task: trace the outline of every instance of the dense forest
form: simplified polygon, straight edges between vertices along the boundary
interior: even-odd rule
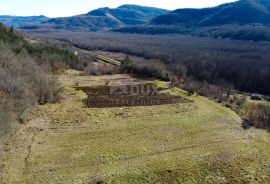
[[[148,34],[183,34],[195,36],[218,38],[239,40],[258,41],[270,41],[269,32],[270,28],[269,23],[270,18],[269,14],[270,6],[269,0],[240,0],[231,3],[227,3],[214,7],[198,9],[187,8],[174,10],[166,14],[163,14],[152,19],[148,24],[128,26],[114,29],[116,32]]]
[[[158,35],[163,34],[180,34],[192,36],[202,37],[206,37],[220,39],[234,40],[257,41],[270,41],[270,37],[269,35],[270,31],[270,27],[258,24],[248,25],[240,25],[230,24],[232,25],[212,26],[208,26],[196,28],[177,25],[155,25],[133,26],[129,26],[112,30],[115,32],[125,33],[142,34]]]
[[[24,123],[24,116],[28,109],[37,104],[44,104],[50,102],[56,102],[58,99],[58,95],[60,91],[60,87],[54,74],[58,72],[62,69],[70,67],[75,68],[79,68],[81,64],[78,58],[68,51],[41,43],[31,44],[22,36],[13,30],[13,28],[8,28],[0,24],[0,75],[3,80],[0,81],[0,144],[1,142],[1,138],[13,127],[19,122]]]
[[[187,36],[173,35],[162,35],[157,36],[151,35],[122,34],[112,33],[85,33],[57,32],[53,34],[40,34],[36,33],[36,36],[42,36],[48,39],[57,39],[71,43],[75,46],[93,50],[104,50],[116,52],[122,52],[128,54],[145,57],[147,59],[153,58],[161,60],[166,65],[168,69],[176,68],[176,66],[182,66],[186,68],[189,77],[202,81],[206,81],[212,84],[221,84],[228,83],[232,85],[237,89],[243,91],[256,92],[270,95],[270,62],[270,44],[266,42],[254,42],[210,39]]]

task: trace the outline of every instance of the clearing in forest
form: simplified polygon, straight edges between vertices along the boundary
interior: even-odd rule
[[[80,52],[90,55],[96,58],[96,60],[97,58],[99,62],[109,64],[115,66],[120,66],[121,62],[118,60],[114,59],[110,57],[108,57],[101,53],[102,54],[91,51],[83,49],[79,49]]]
[[[5,147],[5,153],[1,156],[0,165],[0,181],[7,184],[14,183],[26,184],[59,183],[71,184],[78,183],[162,183],[269,183],[270,179],[270,136],[268,132],[252,128],[246,131],[241,128],[241,119],[232,111],[203,97],[187,96],[186,92],[175,88],[167,88],[163,82],[154,82],[156,86],[162,93],[179,97],[187,101],[184,103],[166,104],[151,106],[117,107],[107,108],[84,108],[83,101],[87,96],[83,91],[73,89],[74,82],[79,81],[80,85],[92,87],[103,85],[120,80],[124,83],[138,80],[124,75],[102,76],[95,77],[81,76],[68,72],[58,77],[65,87],[62,101],[58,104],[50,104],[37,107],[30,113],[31,117],[25,125],[20,126],[7,143]]]
[[[146,106],[168,104],[184,103],[189,101],[184,99],[179,96],[174,96],[164,93],[160,93],[158,89],[155,86],[155,84],[149,83],[147,84],[142,83],[138,84],[120,85],[104,86],[90,87],[86,86],[76,87],[77,90],[81,90],[87,94],[87,98],[85,102],[86,107],[91,108],[117,107]]]

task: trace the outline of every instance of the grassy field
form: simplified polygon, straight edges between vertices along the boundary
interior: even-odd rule
[[[110,57],[108,57],[104,55],[102,55],[98,53],[82,49],[80,49],[80,51],[86,54],[92,55],[93,57],[97,58],[99,62],[109,64],[114,66],[118,66],[122,63],[120,61],[113,59]]]
[[[56,104],[50,104],[35,108],[30,114],[29,122],[25,125],[20,126],[7,143],[5,147],[5,151],[0,160],[0,183],[38,184],[42,183],[47,184],[62,183],[66,184],[95,183],[101,182],[108,183],[213,183],[270,183],[270,133],[252,128],[246,131],[241,128],[241,119],[232,111],[224,107],[202,97],[188,97],[185,92],[178,89],[165,89],[163,92],[189,99],[188,103],[155,106],[93,109],[83,108],[82,98],[85,98],[85,94],[70,87],[77,79],[81,84],[92,86],[106,84],[110,81],[124,80],[131,81],[137,80],[122,75],[93,77],[81,77],[69,72],[59,77],[65,87],[62,103]],[[157,82],[158,86],[162,88],[163,83]]]

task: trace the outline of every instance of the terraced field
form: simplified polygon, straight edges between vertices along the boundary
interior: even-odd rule
[[[241,127],[241,119],[232,111],[202,97],[188,97],[184,91],[177,89],[165,89],[165,84],[157,82],[157,86],[164,87],[162,92],[189,100],[189,103],[182,103],[152,106],[123,107],[119,108],[83,108],[83,100],[87,94],[72,88],[73,82],[79,80],[81,84],[92,86],[105,85],[110,81],[124,80],[124,82],[137,80],[124,75],[93,77],[83,77],[68,73],[59,77],[65,87],[63,102],[56,104],[50,104],[35,108],[30,114],[29,122],[17,129],[5,147],[5,153],[1,156],[0,167],[1,174],[0,183],[40,184],[57,183],[69,184],[79,183],[172,183],[270,183],[270,134],[264,130],[250,129],[245,131]]]
[[[82,87],[76,87],[76,90],[82,90],[88,96],[85,102],[86,107],[91,108],[117,107],[125,107],[142,106],[161,105],[168,104],[185,103],[189,101],[177,96],[167,95],[169,94],[160,93],[153,84],[138,84],[136,85],[130,85],[112,86]],[[117,89],[119,91],[113,91]]]
[[[85,49],[80,49],[79,48],[80,52],[91,55],[96,58],[97,58],[100,63],[111,64],[109,65],[118,66],[122,63],[120,61],[113,59],[109,57],[107,57],[104,55],[99,54],[92,51],[84,50]]]

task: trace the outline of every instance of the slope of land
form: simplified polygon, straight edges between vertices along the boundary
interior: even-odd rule
[[[21,16],[7,16],[1,15],[0,18],[0,22],[8,26],[13,26],[14,28],[18,28],[22,26],[25,26],[29,24],[37,24],[48,20],[50,18],[40,15],[42,16],[29,16],[25,17]]]
[[[235,89],[242,91],[249,91],[255,93],[270,94],[270,85],[269,81],[270,77],[270,42],[255,42],[235,41],[211,39],[177,35],[149,35],[127,34],[101,33],[88,33],[54,32],[53,34],[37,33],[30,33],[36,36],[46,39],[51,39],[65,41],[77,47],[84,48],[88,50],[103,50],[115,52],[121,52],[130,55],[142,57],[148,59],[155,58],[160,60],[165,63],[168,67],[179,67],[179,65],[185,66],[190,77],[200,80],[204,80],[210,83],[215,84],[225,81],[234,85]]]
[[[0,83],[0,151],[2,151],[2,142],[9,133],[18,125],[23,122],[24,112],[26,111],[34,105],[38,103],[51,102],[55,100],[57,95],[56,88],[53,87],[57,81],[46,74],[51,73],[51,65],[55,67],[56,71],[61,68],[82,66],[82,62],[71,52],[48,44],[29,39],[25,39],[22,35],[12,29],[5,27],[0,22],[0,74],[1,78]]]
[[[26,17],[0,16],[0,20],[8,25],[13,25],[17,28],[27,31],[33,31],[52,32],[57,30],[78,32],[105,31],[110,31],[126,33],[151,34],[181,34],[204,37],[208,37],[230,39],[254,41],[270,41],[270,4],[268,0],[240,0],[235,2],[223,4],[215,7],[198,9],[187,8],[185,9],[177,9],[173,11],[168,11],[163,9],[133,5],[124,5],[117,8],[100,8],[81,15],[68,17],[51,18],[51,19],[42,16],[36,17]]]
[[[149,7],[140,6],[134,5],[124,5],[117,8],[112,9],[108,8],[102,8],[91,11],[89,13],[81,15],[69,17],[57,18],[50,19],[41,23],[34,23],[34,21],[32,25],[27,25],[20,27],[23,29],[35,29],[60,30],[83,31],[92,31],[103,30],[120,27],[128,25],[140,25],[146,23],[157,16],[168,12],[167,10]]]
[[[90,55],[98,60],[99,62],[108,64],[116,66],[120,66],[121,62],[118,60],[113,59],[106,56],[104,54],[100,54],[95,52],[82,49],[79,49],[80,52]]]
[[[163,14],[168,13],[168,10],[151,7],[140,6],[136,5],[123,5],[119,7],[114,9],[106,8],[101,8],[96,10],[90,11],[92,12],[87,13],[87,15],[94,16],[104,16],[111,15],[117,19],[121,22],[122,22],[126,25],[134,25],[147,23],[147,22],[156,17]]]
[[[230,24],[239,24],[239,25],[255,23],[268,24],[270,23],[270,2],[267,0],[241,0],[231,3],[223,4],[219,6],[211,8],[197,9],[178,9],[167,14],[155,18],[150,22],[155,25],[178,25],[199,26],[210,26]]]
[[[96,183],[100,182],[113,183],[171,183],[175,182],[188,183],[265,183],[269,182],[270,160],[269,153],[270,134],[265,131],[253,129],[245,131],[241,129],[241,119],[232,111],[202,97],[188,97],[185,92],[177,89],[165,89],[164,93],[168,93],[192,100],[194,102],[146,107],[133,107],[93,109],[83,108],[82,100],[85,96],[84,92],[74,90],[71,86],[78,80],[82,85],[96,86],[105,85],[111,82],[120,80],[125,82],[135,80],[127,76],[121,75],[94,77],[80,76],[78,72],[68,72],[58,77],[65,87],[62,103],[56,104],[50,104],[38,107],[31,112],[29,122],[17,129],[5,147],[5,153],[1,156],[0,167],[1,173],[0,178],[3,183]],[[165,88],[165,84],[156,81],[158,88]]]
[[[175,33],[218,38],[225,38],[243,40],[262,41],[269,41],[270,7],[270,2],[267,0],[241,0],[231,3],[223,4],[219,6],[211,8],[195,9],[178,9],[169,13],[160,15],[153,19],[147,24],[142,25],[130,26],[114,29],[115,32],[150,34],[170,34]]]

